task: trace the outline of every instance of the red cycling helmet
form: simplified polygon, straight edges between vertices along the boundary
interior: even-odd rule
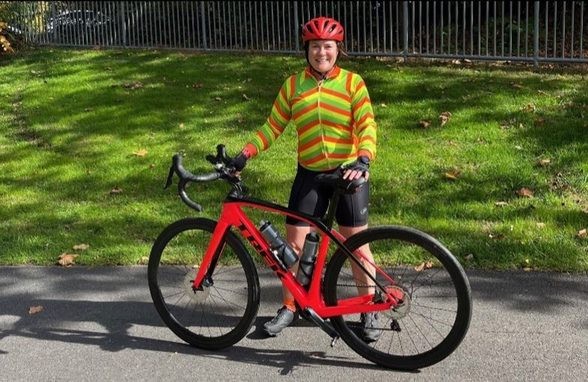
[[[303,43],[312,40],[334,40],[341,43],[344,39],[344,28],[339,22],[332,18],[326,17],[318,17],[313,19],[312,19],[305,24],[302,29],[302,35]]]

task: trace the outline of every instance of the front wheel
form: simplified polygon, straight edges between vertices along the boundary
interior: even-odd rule
[[[351,252],[370,250],[376,263],[384,274],[377,272],[376,280],[391,294],[401,297],[399,305],[392,309],[378,312],[370,336],[365,335],[361,314],[352,314],[331,318],[332,323],[346,343],[362,357],[387,368],[411,370],[429,366],[442,360],[454,351],[463,339],[469,327],[472,305],[470,285],[463,269],[451,253],[434,238],[420,231],[405,227],[387,226],[372,228],[361,232],[348,239],[345,244]],[[374,294],[373,282],[362,285],[366,279],[357,273],[363,273],[343,251],[338,250],[329,262],[324,279],[325,299],[328,305],[335,306],[342,300],[369,293]]]
[[[192,285],[202,259],[216,226],[216,222],[208,219],[184,219],[171,224],[160,234],[153,245],[148,264],[148,281],[151,295],[156,309],[167,326],[179,337],[195,347],[214,350],[223,348],[233,345],[245,336],[257,314],[260,300],[259,280],[255,266],[249,254],[239,239],[229,230],[218,248],[214,270],[201,290],[193,290]]]

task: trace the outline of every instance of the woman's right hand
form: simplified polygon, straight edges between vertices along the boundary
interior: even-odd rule
[[[237,175],[245,168],[247,160],[249,159],[242,150],[236,157],[235,157],[230,161],[229,166],[231,168],[235,170],[233,172]]]

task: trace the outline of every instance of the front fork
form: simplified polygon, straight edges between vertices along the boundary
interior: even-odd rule
[[[211,240],[206,251],[196,274],[196,276],[193,282],[192,288],[194,292],[203,290],[203,288],[212,286],[213,284],[212,274],[213,274],[221,254],[223,251],[226,244],[225,238],[229,229],[229,225],[218,222],[212,236]]]

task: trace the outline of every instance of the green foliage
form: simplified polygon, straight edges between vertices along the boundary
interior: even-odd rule
[[[16,19],[20,5],[21,6],[20,2],[0,2],[0,56],[8,53],[12,53],[22,47],[24,42],[22,37],[12,29],[9,26],[9,21]]]
[[[7,30],[7,26],[6,22],[0,21],[0,54],[10,53],[14,52],[9,37],[10,36]]]
[[[77,264],[143,264],[156,235],[170,222],[194,214],[178,200],[174,189],[162,189],[173,153],[186,152],[185,165],[196,172],[210,170],[203,157],[223,142],[234,155],[265,120],[283,79],[306,64],[302,57],[178,53],[150,51],[86,51],[41,49],[11,56],[0,65],[0,201],[0,264],[54,264],[62,253],[77,253]],[[340,64],[361,74],[367,83],[379,125],[378,156],[372,167],[371,224],[399,224],[417,227],[440,238],[467,267],[588,270],[588,239],[580,233],[588,226],[588,123],[588,86],[583,72],[546,70],[537,73],[524,67],[492,66],[455,67],[399,64],[371,59],[348,59]],[[274,145],[248,164],[242,175],[254,196],[285,204],[296,166],[295,132],[289,128]],[[221,182],[190,188],[204,208],[203,216],[215,218],[227,189]],[[449,119],[442,125],[438,116],[445,112]],[[90,245],[86,250],[72,248],[78,244]]]

